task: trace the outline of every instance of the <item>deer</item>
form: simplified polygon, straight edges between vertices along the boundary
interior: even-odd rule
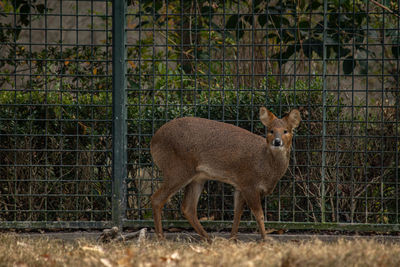
[[[180,190],[184,188],[184,194],[181,206],[181,211],[192,227],[205,240],[211,243],[211,239],[200,223],[197,216],[197,207],[199,198],[203,190],[204,183],[208,180],[215,180],[232,185],[234,189],[234,216],[230,238],[236,239],[242,214],[246,203],[254,215],[263,241],[266,239],[266,234],[263,211],[261,203],[261,197],[272,193],[276,185],[288,168],[294,130],[301,122],[300,112],[295,108],[280,119],[265,107],[261,107],[259,117],[261,122],[268,130],[265,138],[244,129],[227,123],[195,117],[184,117],[171,120],[160,127],[153,136],[150,145],[150,151],[154,162],[163,174],[163,182],[158,190],[151,196],[155,233],[159,240],[165,239],[163,232],[161,215],[163,207],[170,198]]]

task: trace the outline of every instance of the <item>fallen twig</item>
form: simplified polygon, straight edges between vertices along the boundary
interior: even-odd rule
[[[106,243],[106,242],[117,241],[117,242],[130,240],[135,238],[139,238],[137,240],[138,243],[143,242],[146,238],[147,229],[143,227],[140,231],[124,234],[120,233],[118,227],[112,227],[111,229],[107,229],[103,230],[103,233],[99,236],[98,241]]]

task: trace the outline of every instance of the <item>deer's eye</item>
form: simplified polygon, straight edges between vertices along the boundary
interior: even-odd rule
[[[272,134],[275,132],[272,130],[268,131]]]
[[[289,132],[286,130],[284,130],[284,134],[287,134]]]

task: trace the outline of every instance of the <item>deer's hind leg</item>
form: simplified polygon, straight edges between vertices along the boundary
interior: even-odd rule
[[[209,236],[200,223],[198,219],[197,212],[197,207],[199,198],[202,192],[205,181],[203,180],[199,180],[193,179],[193,181],[185,187],[184,197],[181,208],[184,215],[189,222],[197,233],[209,242],[211,240]]]
[[[164,175],[164,181],[161,187],[152,195],[151,200],[154,221],[155,231],[159,239],[164,239],[164,236],[162,226],[162,220],[161,215],[163,207],[169,199],[171,197],[175,194],[182,188],[192,181],[191,180],[194,175],[195,174],[188,171],[184,168],[184,164],[179,164],[178,160],[174,162],[174,167],[166,168],[161,168]]]

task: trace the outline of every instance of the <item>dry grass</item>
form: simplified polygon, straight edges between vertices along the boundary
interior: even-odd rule
[[[140,244],[134,243],[100,244],[92,241],[80,240],[73,242],[22,237],[9,234],[0,234],[0,266],[132,266],[400,266],[400,244],[385,244],[374,241],[346,241],[342,240],[334,243],[325,243],[317,240],[304,242],[290,242],[284,243],[271,240],[267,242],[234,242],[219,238],[215,239],[211,245],[205,243],[191,242],[177,242],[167,241],[163,242],[147,241]]]

